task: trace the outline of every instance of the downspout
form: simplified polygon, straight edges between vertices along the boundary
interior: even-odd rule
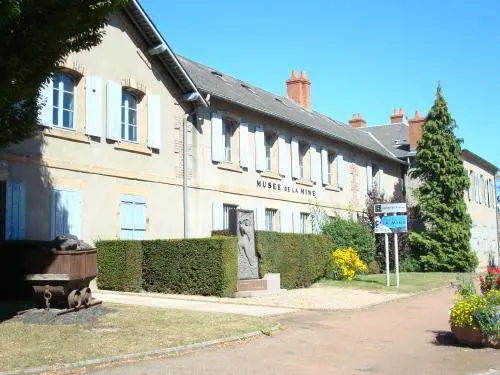
[[[188,189],[187,185],[188,173],[188,165],[187,167],[188,159],[188,155],[187,132],[188,120],[192,115],[196,113],[196,108],[190,112],[185,115],[183,121],[183,213],[184,239],[188,238]]]

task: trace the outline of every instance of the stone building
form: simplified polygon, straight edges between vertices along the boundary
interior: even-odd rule
[[[304,72],[299,75],[294,71],[286,82],[287,96],[276,95],[213,69],[174,54],[164,39],[136,0],[131,0],[123,11],[110,17],[102,43],[88,51],[72,54],[41,93],[46,103],[40,115],[40,131],[36,137],[0,151],[0,225],[2,238],[50,239],[57,234],[70,233],[87,240],[198,237],[211,235],[211,231],[228,227],[228,212],[236,207],[254,209],[257,229],[297,232],[317,231],[320,212],[330,215],[355,215],[363,211],[367,193],[376,188],[390,195],[404,176],[405,163],[370,134],[353,126],[362,124],[362,118],[351,121],[349,126],[313,110],[311,100],[311,83]]]

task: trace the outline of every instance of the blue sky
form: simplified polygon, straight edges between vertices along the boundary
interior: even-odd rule
[[[496,0],[467,1],[463,0],[375,1],[368,0],[338,1],[317,0],[301,1],[258,0],[248,1],[221,0],[185,2],[181,1],[142,0],[141,3],[174,51],[274,93],[286,95],[285,81],[293,69],[306,70],[311,83],[312,108],[346,123],[354,113],[361,112],[369,125],[386,124],[394,108],[403,107],[411,118],[417,109],[426,114],[432,104],[439,79],[450,110],[458,125],[457,135],[464,139],[464,146],[500,167],[500,21],[500,2]]]

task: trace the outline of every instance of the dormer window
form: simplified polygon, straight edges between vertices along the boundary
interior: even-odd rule
[[[76,83],[74,78],[67,74],[62,73],[58,73],[53,75],[53,126],[68,129],[75,130],[74,112],[75,114],[75,91]]]
[[[138,97],[127,90],[122,90],[121,122],[121,136],[122,140],[129,142],[138,142],[138,115],[137,111],[138,105]]]

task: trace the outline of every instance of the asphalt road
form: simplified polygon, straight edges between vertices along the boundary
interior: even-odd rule
[[[451,375],[475,373],[493,374],[498,372],[484,372],[500,363],[499,354],[493,349],[473,349],[456,346],[449,333],[448,312],[453,296],[451,288],[391,302],[361,310],[332,312],[304,311],[286,314],[277,318],[287,329],[270,337],[263,337],[233,346],[202,350],[175,357],[123,363],[97,369],[86,373],[122,375],[161,374],[189,375],[200,374],[348,374],[415,375],[430,374]]]

